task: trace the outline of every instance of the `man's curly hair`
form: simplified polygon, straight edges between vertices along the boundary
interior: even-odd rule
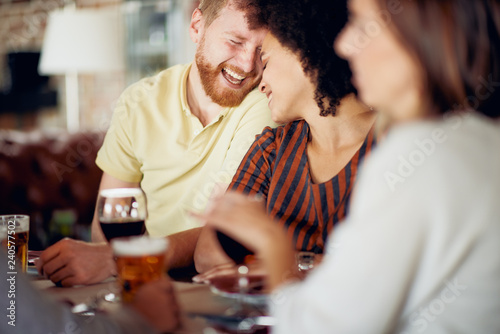
[[[333,48],[334,40],[343,27],[347,20],[347,9],[345,0],[247,0],[257,4],[261,9],[262,20],[266,23],[269,30],[283,46],[289,49],[298,56],[301,61],[304,72],[316,86],[315,100],[321,111],[321,116],[334,115],[341,99],[355,90],[351,82],[351,72],[347,62],[336,55]]]

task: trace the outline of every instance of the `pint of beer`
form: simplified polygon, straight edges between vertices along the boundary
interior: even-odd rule
[[[18,271],[26,272],[28,260],[28,249],[29,227],[29,216],[25,215],[0,215],[0,223],[6,231],[6,236],[2,241],[2,246],[7,253],[9,260],[8,267],[10,271]]]
[[[133,236],[135,237],[116,238],[112,239],[111,243],[115,257],[117,268],[119,284],[121,288],[121,296],[124,303],[131,302],[137,290],[145,283],[158,279],[164,275],[165,269],[165,254],[168,244],[166,238],[155,238],[147,236]]]

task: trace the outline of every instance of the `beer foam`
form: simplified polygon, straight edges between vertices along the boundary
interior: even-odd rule
[[[0,225],[0,243],[5,239],[7,239],[7,228],[6,226]]]
[[[106,197],[117,198],[121,198],[125,197],[142,195],[143,193],[141,189],[139,188],[114,188],[110,189],[107,189],[100,191],[100,195]]]
[[[116,256],[140,256],[152,254],[157,254],[165,252],[168,246],[168,240],[162,237],[138,236],[122,238],[116,238],[111,240],[111,244],[113,251]]]
[[[28,232],[29,234],[29,216],[27,215],[1,215],[0,218],[0,225],[1,225],[5,226],[8,230],[10,225],[15,226],[15,229],[16,233]]]

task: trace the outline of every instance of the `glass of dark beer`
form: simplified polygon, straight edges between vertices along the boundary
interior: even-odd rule
[[[145,221],[147,217],[147,210],[146,197],[141,188],[117,188],[113,189],[106,189],[99,192],[97,204],[97,211],[101,229],[108,242],[113,239],[119,237],[142,235],[145,231]]]

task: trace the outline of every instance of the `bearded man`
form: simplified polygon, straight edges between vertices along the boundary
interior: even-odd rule
[[[189,213],[203,211],[215,185],[229,183],[244,155],[259,132],[267,125],[273,125],[265,96],[254,89],[260,81],[262,73],[260,49],[267,30],[259,23],[259,9],[248,5],[245,0],[202,0],[199,7],[193,11],[190,27],[190,35],[197,48],[194,62],[186,65],[177,65],[131,86],[122,95],[114,112],[112,122],[95,162],[103,171],[100,189],[131,187],[141,187],[146,194],[149,215],[146,221],[147,233],[153,236],[168,236],[170,243],[167,255],[168,268],[190,265],[193,260],[193,253],[199,233],[198,223]],[[110,246],[105,239],[95,215],[92,225],[92,243],[66,239],[53,245],[43,252],[37,264],[38,271],[51,280],[64,286],[96,283],[116,273]]]

